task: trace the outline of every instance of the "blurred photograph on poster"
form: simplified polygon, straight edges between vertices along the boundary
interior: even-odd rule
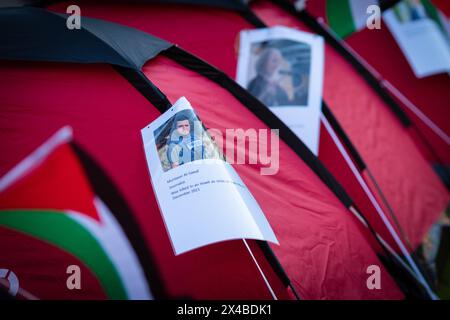
[[[322,92],[324,51],[323,50],[323,40],[320,36],[284,27],[277,27],[254,30],[246,30],[241,32],[237,77],[237,82],[264,104],[274,113],[317,155],[319,139],[320,111]]]

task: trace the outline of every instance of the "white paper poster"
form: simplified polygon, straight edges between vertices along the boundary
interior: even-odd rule
[[[409,0],[407,1],[402,1],[391,9],[383,13],[383,18],[414,72],[416,77],[420,78],[439,73],[446,73],[450,72],[450,42],[448,37],[447,28],[448,21],[433,7],[428,7],[428,12],[420,0]]]
[[[237,82],[262,102],[299,137],[314,154],[318,155],[319,142],[324,56],[324,45],[322,37],[312,34],[285,27],[277,26],[278,27],[242,31],[240,35],[240,44],[237,77]]]
[[[141,130],[145,154],[153,187],[174,251],[176,255],[216,242],[242,238],[265,240],[278,244],[276,237],[261,209],[232,166],[224,160],[222,154],[204,128],[187,99],[182,97],[166,112],[157,119]]]

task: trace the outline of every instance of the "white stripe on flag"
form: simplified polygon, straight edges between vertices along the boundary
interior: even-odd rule
[[[368,16],[366,11],[367,11],[368,6],[373,5],[378,5],[380,1],[376,0],[349,0],[349,4],[351,9],[351,13],[353,18],[354,26],[355,24],[356,31],[358,31],[366,27],[366,21]]]
[[[133,300],[153,300],[153,296],[149,287],[143,270],[137,255],[120,225],[110,210],[100,198],[94,197],[94,205],[100,217],[100,223],[92,218],[74,211],[67,211],[70,217],[89,231],[99,243],[115,267],[124,286],[128,299]]]

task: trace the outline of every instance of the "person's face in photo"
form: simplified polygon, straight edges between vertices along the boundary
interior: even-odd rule
[[[265,71],[266,75],[272,76],[279,68],[281,66],[282,60],[283,59],[280,52],[276,50],[271,50],[268,57],[267,62],[266,60]]]
[[[180,120],[182,121],[177,121],[177,125],[176,128],[178,133],[183,136],[189,135],[190,131],[190,125],[189,120]]]

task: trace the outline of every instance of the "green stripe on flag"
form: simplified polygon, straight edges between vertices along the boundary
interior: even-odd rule
[[[6,210],[0,212],[0,225],[22,232],[48,242],[70,253],[82,261],[98,278],[107,295],[111,299],[127,299],[127,295],[122,281],[115,267],[96,239],[82,226],[63,212],[38,210]]]
[[[356,27],[354,23],[351,9],[350,5],[349,0],[327,0],[326,5],[326,11],[328,23],[331,28],[339,37],[343,38],[347,36],[356,31]]]

